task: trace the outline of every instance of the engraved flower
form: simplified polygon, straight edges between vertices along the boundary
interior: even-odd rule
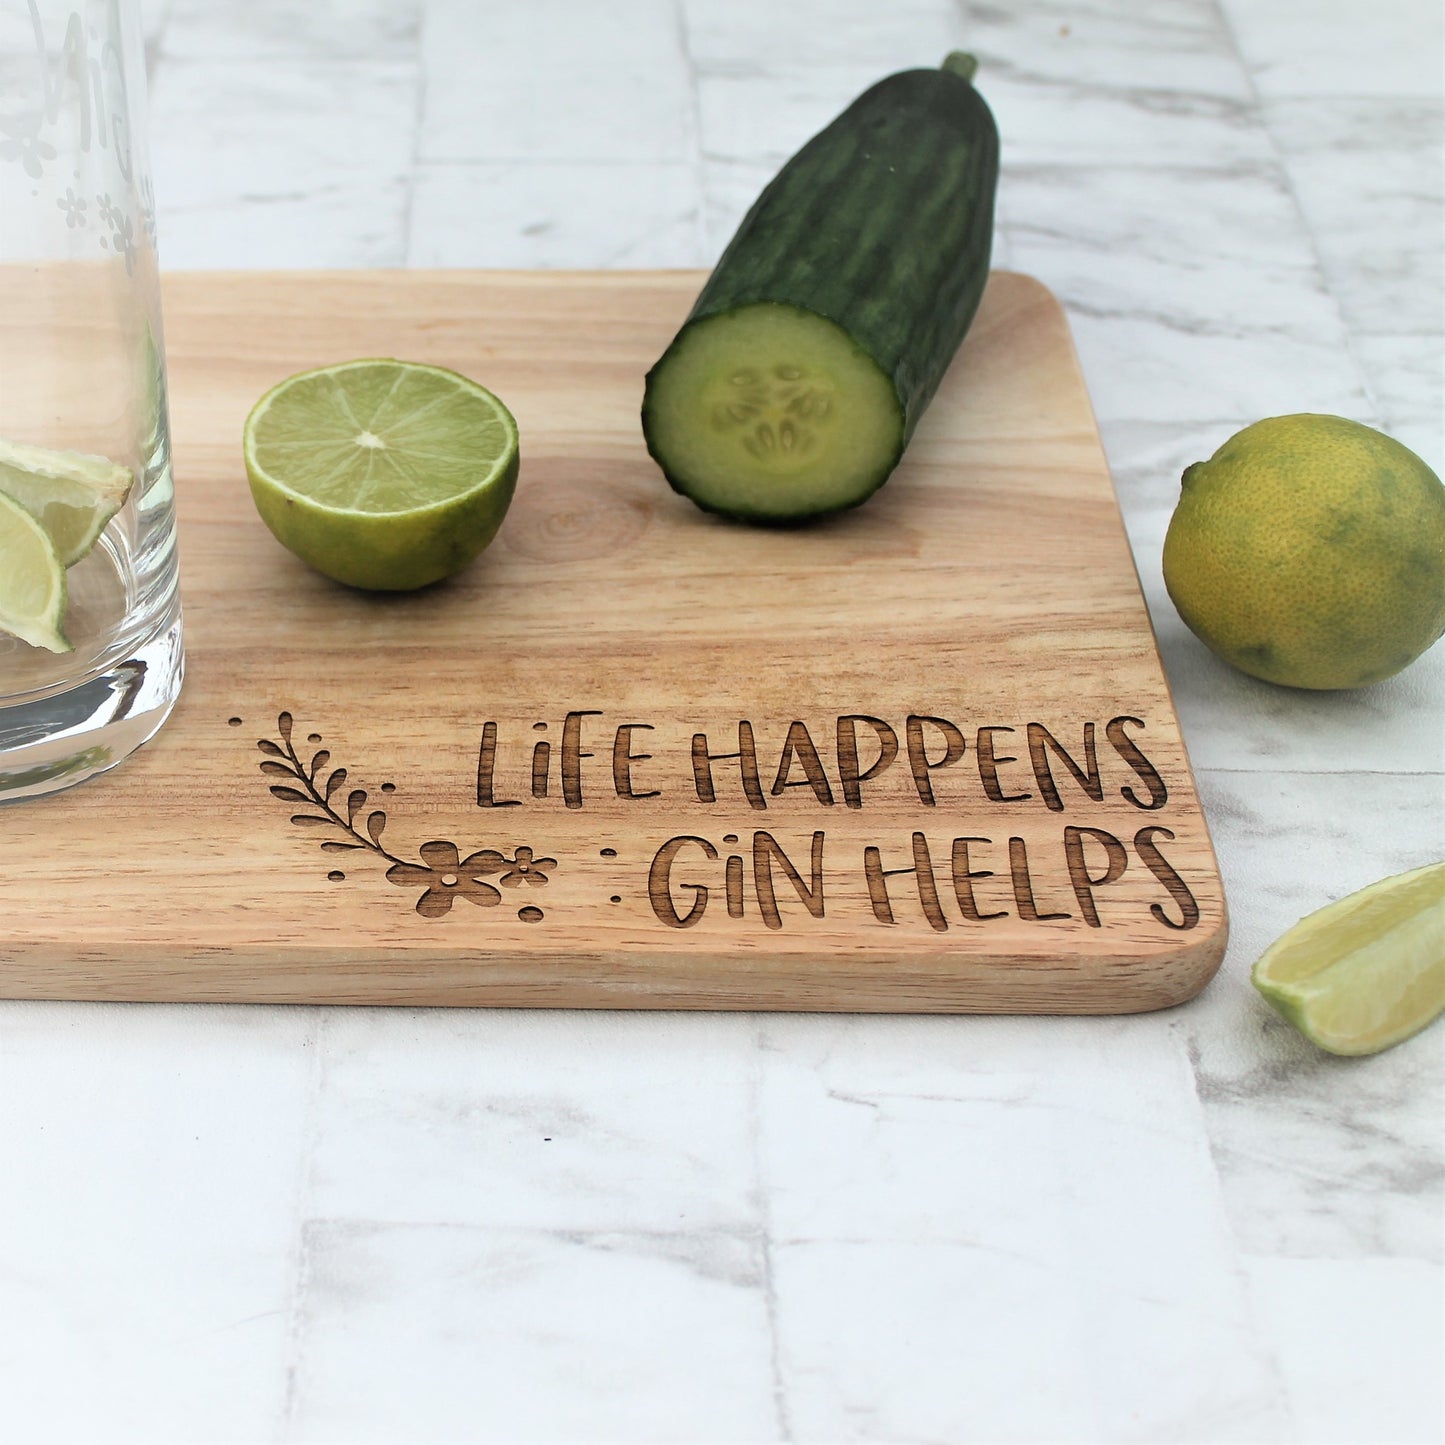
[[[41,139],[38,130],[34,128],[19,129],[26,122],[23,118],[16,121],[0,121],[0,130],[6,137],[0,144],[0,159],[19,160],[30,177],[38,179],[44,175],[44,162],[55,159],[57,155],[55,148]]]
[[[114,251],[123,257],[128,275],[133,272],[134,264],[138,252],[134,237],[133,224],[129,216],[118,214],[112,218],[113,235],[112,242]]]
[[[85,199],[77,195],[73,188],[67,188],[65,197],[57,200],[56,205],[65,215],[68,228],[84,227],[87,223],[85,213],[88,204]]]
[[[142,223],[149,244],[154,250],[157,240],[156,213],[153,185],[149,176],[143,176],[140,182],[140,196],[142,212]]]
[[[545,885],[549,882],[546,871],[557,866],[556,860],[551,858],[534,858],[531,847],[518,847],[508,871],[502,874],[499,883],[513,887],[525,884],[536,886]]]
[[[502,896],[497,889],[482,881],[480,875],[497,872],[508,861],[494,850],[482,850],[461,860],[456,844],[448,841],[435,840],[422,844],[419,851],[423,864],[395,863],[386,873],[386,878],[398,887],[423,887],[424,891],[417,900],[416,911],[425,918],[438,918],[448,913],[455,899],[460,896],[479,906],[496,906]]]

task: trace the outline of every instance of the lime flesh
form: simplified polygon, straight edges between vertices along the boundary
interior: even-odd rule
[[[518,433],[512,414],[491,392],[457,373],[429,365],[371,358],[293,375],[262,397],[244,424],[244,455],[253,498],[262,519],[281,543],[322,574],[349,585],[372,590],[410,590],[438,581],[465,566],[492,541],[510,504],[518,473]]]
[[[67,600],[65,569],[47,532],[25,508],[0,493],[0,630],[11,634],[32,645],[59,654],[73,649],[61,629]]]
[[[1275,1007],[1317,1045],[1333,1053],[1351,1055],[1374,1054],[1419,1032],[1445,1009],[1445,861],[1381,880],[1311,914],[1281,936],[1256,962],[1252,975],[1254,984]]]
[[[108,522],[124,504],[133,484],[133,472],[107,459],[75,452],[52,450],[0,439],[0,492],[19,504],[40,522],[51,539],[62,567],[70,567],[88,554]]]

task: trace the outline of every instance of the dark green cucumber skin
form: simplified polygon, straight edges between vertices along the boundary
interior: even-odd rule
[[[641,416],[650,451],[676,491],[690,493],[652,448],[648,421],[652,382],[690,328],[711,317],[764,301],[815,312],[837,323],[892,382],[902,421],[897,451],[871,488],[831,512],[859,505],[890,477],[977,313],[989,273],[999,161],[999,133],[987,104],[970,81],[948,69],[915,69],[892,75],[866,91],[784,165],[753,205],[721,257],[673,343],[650,371]]]

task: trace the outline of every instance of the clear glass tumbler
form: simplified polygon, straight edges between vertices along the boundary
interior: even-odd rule
[[[0,630],[0,802],[37,796],[72,785],[116,764],[153,735],[169,714],[181,686],[183,658],[154,205],[145,141],[145,59],[139,0],[0,0],[0,495],[0,626],[8,605],[33,605],[39,547],[53,600],[63,592],[55,638],[47,645]],[[40,524],[43,537],[28,536],[18,505]],[[122,496],[124,500],[92,541],[88,536]]]

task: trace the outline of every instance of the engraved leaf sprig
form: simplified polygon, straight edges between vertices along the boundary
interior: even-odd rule
[[[256,746],[267,756],[260,765],[263,772],[293,778],[295,785],[275,783],[269,787],[272,795],[285,802],[301,805],[311,811],[292,814],[291,823],[304,827],[336,827],[353,841],[330,839],[321,842],[322,849],[333,852],[370,849],[394,864],[406,863],[381,845],[381,837],[388,818],[381,808],[366,813],[361,829],[358,824],[368,801],[367,791],[356,787],[346,793],[344,805],[338,806],[332,801],[340,795],[348,776],[346,768],[338,767],[322,778],[332,756],[329,750],[319,747],[308,761],[304,761],[293,740],[294,722],[290,712],[281,712],[277,724],[282,743],[262,738]]]

